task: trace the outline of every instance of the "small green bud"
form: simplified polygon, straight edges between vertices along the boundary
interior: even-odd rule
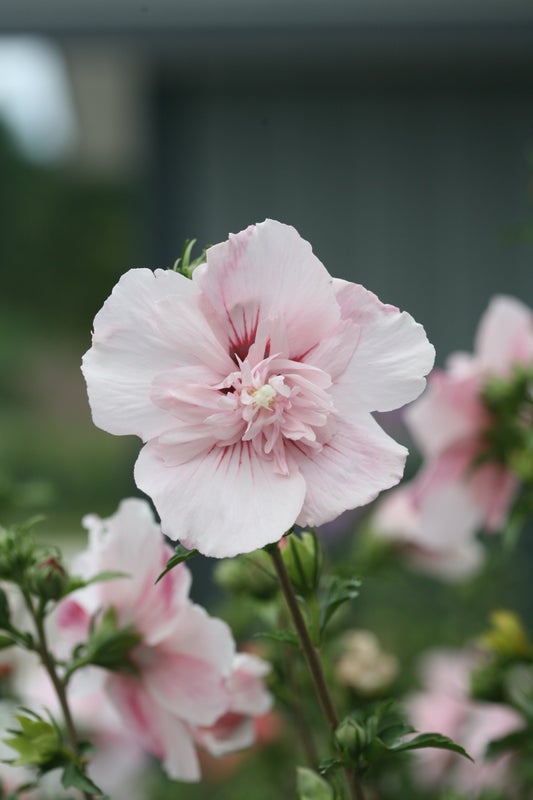
[[[62,597],[69,583],[69,578],[67,573],[58,559],[54,557],[49,557],[44,561],[36,565],[31,571],[29,577],[29,587],[31,592],[44,600],[57,600]]]
[[[316,592],[319,584],[322,567],[322,553],[315,532],[303,532],[298,536],[293,533],[285,538],[285,545],[281,552],[288,573],[292,583],[297,592],[306,597]]]
[[[355,759],[360,755],[369,743],[365,729],[357,720],[349,716],[344,719],[337,728],[335,735],[335,740],[341,752]]]
[[[260,550],[238,558],[224,559],[216,564],[214,576],[217,584],[226,591],[236,594],[244,594],[259,600],[267,600],[275,596],[278,590],[278,584],[271,570],[270,558],[264,552]]]

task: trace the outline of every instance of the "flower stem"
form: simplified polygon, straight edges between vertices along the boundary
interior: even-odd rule
[[[29,593],[23,591],[25,601],[35,626],[38,642],[36,650],[55,690],[63,715],[68,741],[73,753],[78,757],[79,749],[78,739],[73,719],[68,702],[65,683],[58,674],[54,660],[49,650],[43,615],[36,609]],[[83,790],[82,794],[85,800],[91,800],[95,796]]]
[[[339,723],[338,719],[325,678],[318,650],[314,646],[285,566],[279,547],[275,546],[268,549],[288,608],[298,635],[307,665],[312,677],[316,693],[325,717],[332,734],[334,735]],[[346,768],[345,772],[352,800],[364,800],[364,793],[360,781],[353,770]]]

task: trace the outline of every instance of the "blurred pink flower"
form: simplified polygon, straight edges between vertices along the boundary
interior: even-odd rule
[[[505,524],[507,513],[516,493],[518,481],[511,471],[499,463],[489,462],[473,468],[473,462],[484,450],[483,433],[492,420],[482,401],[482,390],[489,377],[510,377],[513,365],[533,362],[533,315],[530,309],[518,300],[504,296],[497,296],[491,302],[480,322],[476,337],[474,354],[457,353],[450,357],[445,371],[435,370],[430,377],[426,393],[406,411],[405,418],[410,431],[427,462],[416,480],[416,504],[424,517],[423,536],[435,542],[438,533],[431,527],[438,524],[446,536],[455,536],[453,529],[457,524],[465,535],[473,533],[478,529],[498,530]],[[440,505],[442,513],[440,519],[423,511],[427,503]],[[443,491],[453,496],[453,502],[445,502],[442,496]],[[463,516],[462,523],[456,511],[459,506]]]
[[[83,640],[91,615],[113,606],[119,627],[133,625],[143,640],[131,650],[130,658],[139,674],[105,673],[103,688],[126,728],[148,752],[161,759],[164,768],[171,778],[194,781],[199,779],[199,766],[191,729],[197,726],[212,726],[230,707],[232,699],[228,685],[234,662],[234,642],[230,631],[225,623],[208,615],[205,610],[189,600],[190,573],[184,564],[175,568],[154,586],[172,551],[165,543],[147,502],[136,499],[122,501],[117,513],[105,521],[95,516],[86,517],[84,523],[89,531],[89,546],[74,565],[74,570],[86,577],[108,570],[125,572],[129,576],[93,584],[71,595],[59,606],[57,624],[65,632],[70,630],[73,639]],[[90,691],[95,687],[90,679]],[[83,671],[77,674],[83,680]]]
[[[173,271],[136,269],[124,274],[94,321],[93,345],[84,358],[83,365],[94,422],[113,434],[138,434],[145,442],[134,471],[137,485],[155,500],[165,534],[207,555],[222,557],[248,552],[277,540],[295,523],[315,526],[331,520],[345,510],[363,505],[400,480],[407,451],[385,434],[373,419],[372,412],[395,409],[420,395],[435,354],[422,328],[406,313],[383,303],[361,286],[332,278],[304,240],[291,227],[268,219],[207,250],[207,263],[195,269],[192,281]]]
[[[476,659],[473,653],[457,651],[434,651],[425,657],[422,667],[423,690],[412,695],[407,701],[407,709],[411,722],[418,731],[437,732],[449,737],[462,746],[476,762],[471,762],[456,754],[445,750],[432,749],[416,751],[413,766],[413,774],[422,786],[436,786],[441,789],[447,788],[462,792],[469,798],[474,798],[485,788],[501,789],[509,792],[512,785],[512,762],[508,754],[485,762],[484,755],[486,747],[491,740],[502,737],[523,726],[523,720],[517,712],[505,705],[471,700],[469,696],[469,674],[476,664]]]
[[[266,714],[272,707],[272,697],[265,687],[264,679],[270,668],[264,660],[252,654],[246,653],[237,653],[234,659],[233,670],[226,683],[230,698],[228,710],[211,727],[194,729],[194,739],[213,756],[218,757],[251,746],[256,739],[255,720],[258,716]]]
[[[415,479],[387,492],[377,506],[371,521],[373,534],[394,543],[399,553],[415,569],[448,581],[462,581],[474,574],[483,563],[485,551],[481,543],[470,534],[477,523],[477,515],[473,515],[471,505],[465,502],[465,494],[453,483],[443,487],[440,491],[421,498]]]

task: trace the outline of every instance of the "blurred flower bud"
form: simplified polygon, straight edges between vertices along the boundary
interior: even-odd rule
[[[248,555],[240,557],[222,560],[217,563],[214,574],[216,581],[221,588],[231,593],[248,595],[260,600],[266,600],[274,596],[278,590],[278,585],[271,571],[270,560],[264,551],[259,550]]]
[[[517,615],[507,610],[497,610],[492,612],[490,616],[491,628],[479,638],[480,645],[495,654],[509,658],[525,658],[529,659],[533,657],[533,646],[521,621]]]
[[[283,560],[292,583],[296,591],[305,597],[314,593],[317,589],[319,584],[322,566],[322,553],[315,532],[302,532],[299,536],[294,533],[285,538],[286,545],[282,550]]]
[[[343,639],[343,651],[336,665],[336,674],[339,681],[365,695],[372,695],[387,689],[396,677],[398,670],[398,660],[394,655],[383,651],[377,638],[371,631],[363,630],[353,630],[346,633]]]

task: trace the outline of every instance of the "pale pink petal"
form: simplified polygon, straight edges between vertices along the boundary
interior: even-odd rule
[[[263,714],[270,710],[272,703],[272,697],[266,688],[264,680],[270,671],[270,665],[262,659],[250,653],[237,653],[234,658],[233,665],[233,670],[227,681],[227,685],[231,695],[231,710],[236,713],[254,715]]]
[[[410,315],[380,301],[376,296],[359,285],[336,279],[334,283],[343,318],[357,324],[360,330],[356,349],[345,373],[338,378],[338,383],[343,389],[343,404],[339,407],[349,412],[356,404],[359,409],[373,411],[388,411],[397,408],[418,397],[425,387],[425,377],[433,366],[435,352],[433,346],[429,344],[423,327],[414,321]]]
[[[192,737],[184,723],[177,716],[172,714],[163,706],[158,705],[146,690],[141,680],[133,677],[114,674],[108,678],[107,685],[108,693],[124,723],[145,749],[161,760],[165,770],[171,778],[184,781],[198,781],[200,777],[199,765]]]
[[[513,473],[502,465],[495,463],[486,463],[475,469],[470,478],[470,491],[474,501],[484,513],[484,524],[488,531],[501,531],[505,526],[510,508],[518,492],[519,486],[519,480]]]
[[[137,630],[146,634],[152,643],[163,637],[174,616],[187,600],[191,581],[190,574],[185,566],[175,569],[156,585],[156,581],[173,551],[165,544],[159,524],[155,520],[152,510],[146,501],[136,498],[131,498],[121,502],[118,511],[106,520],[93,515],[84,518],[84,524],[89,531],[91,552],[93,560],[92,571],[84,577],[92,577],[96,572],[115,571],[125,573],[125,577],[119,577],[93,585],[75,595],[81,603],[90,598],[91,611],[111,604],[116,610],[119,624],[124,625],[134,622]]]
[[[154,273],[146,269],[135,269],[123,275],[95,319],[92,348],[84,355],[82,370],[87,382],[89,398],[95,424],[114,434],[136,434],[145,440],[156,436],[171,427],[173,416],[151,401],[151,385],[156,375],[182,365],[200,363],[206,364],[214,369],[214,383],[218,374],[215,367],[219,366],[223,375],[231,363],[228,355],[214,336],[198,308],[198,289],[191,281],[170,270],[158,270]]]
[[[217,721],[215,725],[208,728],[194,728],[193,733],[196,742],[213,756],[219,758],[249,747],[255,743],[255,728],[253,718],[232,712],[228,712]]]
[[[504,377],[508,376],[513,363],[530,363],[533,359],[533,315],[531,311],[525,304],[514,298],[502,295],[498,295],[492,299],[480,322],[476,337],[475,348],[482,368],[485,372]]]
[[[371,416],[366,414],[352,415],[350,422],[339,421],[337,431],[328,443],[319,451],[304,451],[293,445],[293,456],[306,482],[307,492],[302,510],[296,521],[301,525],[319,525],[332,520],[345,510],[365,505],[375,499],[379,492],[398,483],[402,476],[407,450],[393,440],[382,430]]]
[[[297,471],[282,476],[273,470],[273,462],[257,455],[248,441],[228,448],[216,448],[185,463],[174,466],[165,464],[165,449],[149,442],[142,450],[135,466],[135,477],[138,487],[151,496],[161,517],[163,530],[171,539],[178,539],[188,548],[197,548],[205,555],[217,557],[229,557],[240,553],[249,552],[279,539],[293,524],[301,509],[305,493],[305,481]]]
[[[145,679],[150,692],[158,702],[192,724],[211,725],[228,707],[230,698],[225,681],[231,670],[234,654],[234,642],[230,629],[223,621],[209,616],[201,606],[189,604],[176,619],[167,639],[159,646],[155,658],[152,650],[141,645],[134,661],[143,667]],[[143,650],[146,655],[146,664],[143,664]]]
[[[479,372],[473,366],[468,372],[462,369],[460,374],[446,373],[436,370],[430,377],[427,391],[421,398],[406,409],[404,413],[404,418],[410,433],[418,447],[426,457],[436,456],[458,441],[467,440],[471,442],[473,458],[479,451],[479,435],[489,420],[488,413],[481,404],[480,393],[481,388]]]
[[[207,266],[197,269],[193,274],[193,282],[199,286],[205,301],[205,310],[217,332],[228,342],[232,343],[233,349],[241,359],[245,357],[261,322],[271,317],[279,317],[284,321],[289,351],[285,354],[292,358],[299,358],[322,339],[335,325],[340,317],[330,275],[313,253],[310,244],[300,237],[294,228],[271,219],[229,237],[227,241],[210,248],[207,252]]]

